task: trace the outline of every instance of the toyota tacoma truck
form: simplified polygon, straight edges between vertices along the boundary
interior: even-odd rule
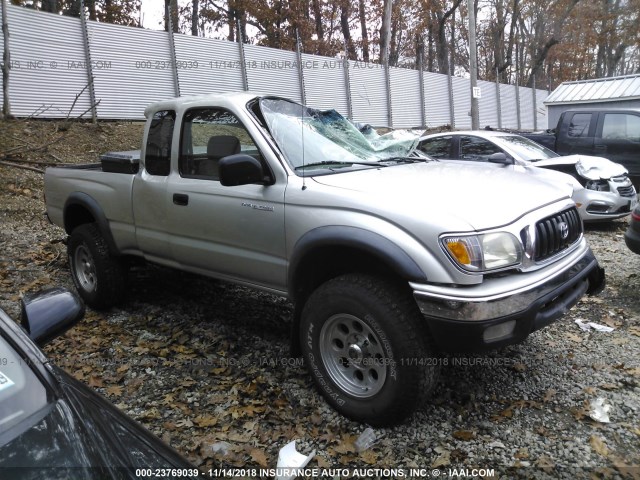
[[[583,226],[569,191],[506,168],[494,170],[483,165],[464,166],[441,163],[415,151],[419,136],[402,131],[368,138],[336,111],[318,111],[282,98],[242,93],[175,98],[148,106],[141,151],[104,154],[100,163],[49,168],[44,176],[48,218],[68,233],[68,262],[76,289],[89,306],[104,309],[123,300],[128,259],[137,256],[154,263],[249,286],[289,298],[294,303],[293,350],[303,356],[318,389],[333,407],[346,416],[376,426],[396,424],[408,416],[437,384],[440,352],[488,350],[523,341],[529,334],[557,320],[586,293],[597,293],[604,285],[604,274],[583,236]]]

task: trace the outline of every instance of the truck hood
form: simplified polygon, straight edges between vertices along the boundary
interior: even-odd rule
[[[585,155],[571,155],[567,156],[563,156],[532,162],[532,164],[538,167],[550,167],[562,165],[575,165],[578,174],[589,180],[597,180],[602,179],[606,180],[611,178],[628,174],[628,170],[621,165],[602,157],[589,156]]]
[[[523,171],[516,171],[510,166],[494,168],[496,166],[478,164],[456,165],[439,162],[430,162],[366,169],[313,177],[315,181],[323,185],[359,192],[367,197],[361,201],[372,209],[401,212],[413,212],[417,217],[435,209],[434,215],[461,220],[477,231],[507,225],[523,215],[543,206],[571,196],[571,188],[565,184],[555,184],[544,181]]]

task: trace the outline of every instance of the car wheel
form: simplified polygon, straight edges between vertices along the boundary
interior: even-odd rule
[[[111,255],[106,242],[96,225],[92,224],[84,224],[74,229],[68,241],[68,258],[73,281],[80,295],[87,305],[97,309],[108,308],[121,302],[124,296],[126,279],[126,270],[121,260]]]
[[[397,424],[410,415],[436,384],[439,372],[438,362],[431,358],[423,319],[409,292],[394,284],[373,276],[349,274],[329,280],[313,292],[303,308],[300,329],[300,342],[304,358],[317,387],[331,405],[347,417],[375,426],[383,426]]]

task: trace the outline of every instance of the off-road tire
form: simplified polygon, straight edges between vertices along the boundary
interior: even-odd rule
[[[387,426],[400,423],[412,413],[436,385],[440,369],[438,359],[432,355],[424,321],[410,293],[401,286],[378,277],[361,274],[349,274],[326,281],[312,293],[302,310],[300,329],[300,344],[304,359],[317,387],[329,404],[347,417],[374,426]]]
[[[126,269],[121,259],[110,254],[108,246],[95,223],[81,225],[74,229],[69,238],[67,248],[68,258],[72,279],[79,294],[86,304],[96,309],[105,309],[118,304],[123,300],[126,289]]]

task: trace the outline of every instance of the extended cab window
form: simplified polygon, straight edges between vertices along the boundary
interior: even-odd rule
[[[460,136],[460,158],[462,159],[476,161],[488,161],[488,158],[493,154],[502,152],[501,149],[489,141],[478,137],[470,136]]]
[[[570,123],[568,129],[568,136],[573,137],[588,137],[589,130],[592,114],[590,113],[579,113],[573,115]]]
[[[640,116],[625,114],[619,113],[621,114],[605,114],[603,124],[602,137],[606,139],[617,139],[628,140],[637,142],[640,141]]]
[[[242,152],[261,160],[260,152],[243,125],[234,114],[226,110],[215,108],[199,108],[190,110],[185,113],[182,129],[179,163],[179,170],[182,177],[200,178],[214,180],[219,180],[219,162],[221,158]]]
[[[419,149],[426,154],[434,158],[439,158],[450,159],[451,157],[450,151],[452,138],[451,136],[444,136],[424,140],[420,144]]]
[[[145,154],[145,169],[150,175],[167,176],[170,170],[170,163],[172,138],[175,121],[175,111],[160,111],[155,113],[152,119],[147,139]]]

